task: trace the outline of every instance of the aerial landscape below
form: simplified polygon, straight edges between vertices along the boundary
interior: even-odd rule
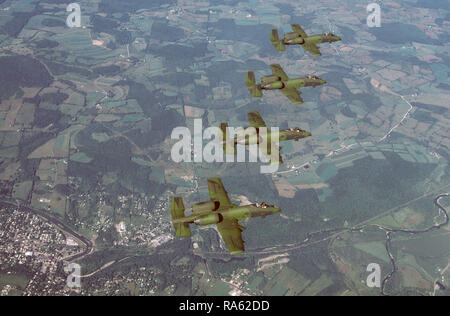
[[[314,0],[150,0],[0,0],[0,296],[322,296],[450,296],[450,2],[446,0]],[[230,127],[250,126],[242,136],[229,136]],[[188,131],[187,146],[175,137]],[[215,130],[222,139],[208,143]],[[173,154],[185,146],[179,160]]]

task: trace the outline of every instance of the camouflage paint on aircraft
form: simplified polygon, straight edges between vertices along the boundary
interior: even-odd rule
[[[270,39],[273,45],[277,50],[282,52],[286,51],[286,45],[301,45],[306,51],[310,52],[313,56],[317,57],[322,55],[319,48],[316,44],[325,43],[330,43],[339,41],[343,40],[340,37],[330,33],[308,36],[301,26],[297,24],[292,24],[293,32],[285,34],[283,39],[279,39],[278,31],[273,28]]]
[[[246,227],[239,225],[239,221],[249,218],[256,217],[264,217],[278,213],[282,210],[275,206],[264,203],[256,204],[252,204],[245,206],[238,206],[231,203],[228,195],[220,178],[212,178],[208,180],[208,187],[211,200],[206,202],[199,203],[192,205],[192,214],[188,216],[185,215],[185,209],[183,201],[181,197],[176,197],[172,198],[171,207],[171,212],[172,220],[177,237],[191,237],[190,225],[195,224],[201,226],[211,225],[216,224],[219,231],[228,248],[229,252],[233,255],[240,254],[245,251],[242,233]]]
[[[273,75],[263,77],[260,84],[256,84],[255,74],[251,71],[247,73],[246,84],[253,97],[257,97],[259,98],[263,96],[263,90],[280,90],[293,104],[302,104],[303,100],[301,97],[301,93],[297,89],[304,87],[314,87],[326,84],[326,81],[316,76],[309,76],[301,78],[290,79],[279,64],[271,65]]]
[[[275,132],[271,130],[267,129],[266,133],[262,136],[260,133],[260,128],[266,128],[267,126],[259,112],[255,111],[247,113],[251,129],[246,133],[242,133],[242,135],[236,135],[231,143],[234,144],[234,152],[227,152],[228,136],[228,123],[221,123],[220,128],[222,132],[222,141],[225,154],[236,154],[237,152],[236,148],[238,144],[248,146],[255,144],[259,145],[263,144],[268,146],[259,146],[259,148],[270,160],[272,153],[272,142],[278,143],[291,140],[300,141],[298,140],[312,136],[310,132],[297,128],[291,128]],[[283,160],[281,154],[276,162],[283,163]],[[277,152],[280,153],[281,148],[278,148]],[[266,137],[265,141],[261,137]]]

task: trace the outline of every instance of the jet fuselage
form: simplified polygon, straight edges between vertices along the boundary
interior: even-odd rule
[[[289,129],[283,130],[277,132],[267,129],[265,137],[265,143],[270,144],[273,142],[278,143],[284,141],[293,140],[298,141],[301,139],[306,138],[311,136],[310,132],[296,128]],[[245,133],[241,133],[235,136],[234,141],[234,145],[238,144],[248,146],[248,145],[259,144],[263,143],[262,136],[259,128],[254,128],[250,127],[245,129]]]
[[[312,44],[329,43],[336,42],[341,40],[341,38],[335,35],[331,34],[326,34],[314,35],[306,37],[302,37],[300,34],[293,32],[291,33],[285,34],[285,36],[283,40],[283,44],[286,45],[297,45]]]
[[[279,207],[266,204],[265,202],[260,204],[253,204],[245,206],[235,206],[222,208],[221,206],[216,210],[203,210],[191,213],[192,215],[173,220],[173,224],[188,223],[193,223],[197,225],[202,226],[217,224],[225,220],[235,220],[239,221],[253,217],[264,217],[278,213],[282,210]],[[205,202],[202,204],[209,203],[211,202]]]
[[[320,78],[312,76],[300,78],[293,79],[283,80],[279,77],[273,75],[269,76],[261,78],[261,86],[260,84],[262,90],[280,90],[285,88],[290,89],[298,89],[304,87],[314,87],[326,84],[326,81]]]

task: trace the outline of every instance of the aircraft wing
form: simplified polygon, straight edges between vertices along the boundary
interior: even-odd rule
[[[266,124],[262,118],[259,112],[255,111],[253,111],[248,113],[248,117],[251,127],[258,128],[262,127],[266,127]]]
[[[319,48],[316,44],[310,43],[312,44],[304,44],[302,45],[304,49],[311,53],[313,56],[317,57],[322,55]]]
[[[288,89],[286,88],[281,90],[282,92],[292,103],[297,104],[302,104],[303,102],[300,91],[296,89]]]
[[[220,206],[223,207],[233,206],[233,205],[230,201],[228,195],[220,178],[211,178],[209,179],[208,180],[208,187],[211,200],[219,201],[220,202]]]
[[[303,37],[305,38],[309,36],[305,32],[300,25],[296,24],[293,24],[291,25],[294,32],[299,34]]]
[[[244,242],[242,238],[242,232],[245,228],[240,225],[237,220],[225,219],[217,225],[219,232],[223,239],[226,244],[229,251],[232,255],[240,254],[244,252],[245,250],[244,246]]]
[[[288,80],[289,78],[282,68],[279,64],[272,64],[271,67],[273,75],[280,77],[283,80]]]

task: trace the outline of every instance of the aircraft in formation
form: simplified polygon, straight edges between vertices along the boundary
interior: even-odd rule
[[[316,76],[310,76],[294,79],[290,79],[279,64],[272,64],[271,67],[272,71],[272,75],[263,77],[261,79],[261,84],[256,83],[255,73],[250,70],[247,74],[246,84],[253,97],[257,97],[259,98],[263,96],[263,90],[279,90],[294,104],[302,104],[304,102],[298,89],[304,87],[314,87],[326,84],[326,81]]]
[[[184,203],[181,197],[173,197],[170,208],[173,224],[177,237],[191,237],[190,225],[195,224],[200,226],[217,225],[218,230],[226,245],[231,255],[242,254],[245,250],[242,235],[245,227],[239,225],[239,221],[253,217],[264,217],[281,212],[279,207],[265,203],[252,204],[244,206],[239,206],[231,203],[231,202],[220,178],[209,178],[208,183],[210,200],[192,205],[192,214],[186,216]],[[290,79],[279,64],[271,64],[272,75],[263,77],[260,84],[256,83],[255,73],[250,70],[247,74],[246,84],[252,96],[259,98],[263,96],[263,90],[280,90],[293,104],[302,104],[303,100],[299,89],[303,87],[314,87],[326,84],[326,81],[316,76],[309,76],[301,78]],[[285,34],[283,39],[280,39],[277,29],[272,30],[270,39],[274,47],[279,51],[285,51],[288,45],[300,45],[314,56],[322,56],[318,44],[326,42],[330,43],[340,41],[341,38],[331,33],[308,36],[304,30],[297,24],[292,24],[293,32]],[[232,142],[236,148],[238,144],[246,146],[254,144],[260,145],[262,141],[260,130],[267,125],[257,111],[248,112],[248,118],[254,134],[249,133],[241,138],[236,135]],[[270,159],[272,155],[272,142],[278,142],[292,140],[296,141],[311,136],[310,132],[295,128],[279,131],[277,135],[273,135],[271,131],[267,130],[267,148],[258,147]],[[227,148],[228,134],[227,123],[222,123],[220,127],[223,135],[222,141],[225,153]],[[282,163],[281,154],[277,162]]]
[[[295,45],[301,45],[303,48],[314,56],[317,57],[322,55],[319,48],[316,44],[325,43],[330,43],[339,41],[343,40],[340,37],[330,33],[308,36],[301,26],[297,24],[291,24],[293,32],[285,34],[283,39],[280,39],[277,29],[273,29],[271,34],[270,39],[273,45],[277,50],[282,52],[286,51],[286,46]]]
[[[264,217],[281,212],[281,208],[265,203],[252,204],[244,206],[240,206],[232,204],[220,178],[209,178],[208,183],[210,201],[198,203],[192,206],[192,215],[185,216],[185,207],[181,197],[172,197],[171,210],[172,221],[177,237],[191,237],[190,225],[195,224],[200,226],[217,225],[218,230],[228,249],[231,255],[241,254],[245,251],[244,242],[242,238],[242,232],[246,229],[238,223],[246,218],[258,217]]]
[[[290,128],[288,129],[282,130],[275,133],[269,129],[267,129],[266,139],[265,142],[268,146],[258,146],[259,150],[261,150],[264,155],[273,162],[284,163],[281,154],[275,160],[272,156],[272,148],[278,144],[279,142],[292,140],[297,141],[311,136],[310,132],[297,128]],[[258,111],[254,111],[247,113],[250,126],[254,129],[250,129],[248,134],[244,135],[235,135],[233,140],[230,143],[234,145],[234,154],[237,154],[237,145],[249,146],[255,144],[259,145],[263,142],[259,129],[268,127]],[[225,154],[232,154],[227,151],[228,129],[228,123],[221,123],[220,128],[222,132],[222,141]],[[276,152],[280,153],[282,148],[280,147]],[[272,147],[272,142],[276,143]]]

